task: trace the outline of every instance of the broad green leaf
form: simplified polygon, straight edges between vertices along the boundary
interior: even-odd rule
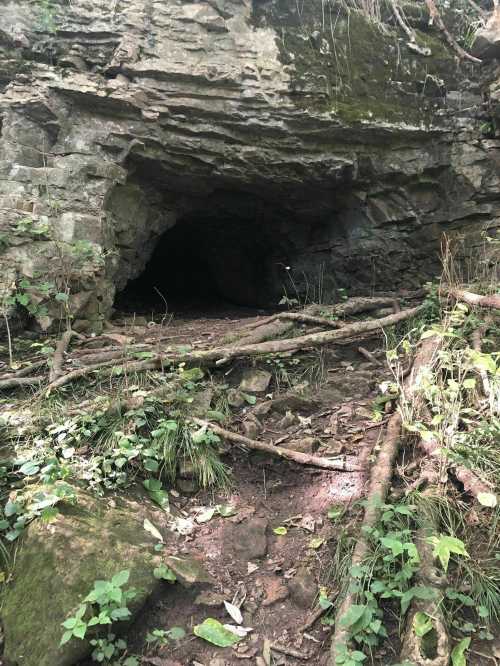
[[[469,556],[465,548],[465,544],[458,538],[447,535],[441,535],[438,537],[434,536],[428,538],[428,542],[434,547],[433,556],[439,560],[445,572],[447,571],[450,557],[451,554],[457,554],[468,558]]]
[[[216,508],[214,507],[208,507],[210,508],[206,508],[199,513],[197,514],[195,519],[197,523],[202,524],[210,521],[214,516],[216,512]]]
[[[433,629],[432,619],[430,616],[423,612],[418,612],[414,615],[413,622],[413,631],[417,637],[423,637]]]
[[[115,574],[111,580],[112,585],[119,587],[120,587],[127,583],[129,579],[130,575],[130,571],[128,570],[123,570],[116,574]]]
[[[461,640],[454,648],[451,654],[451,660],[453,666],[466,666],[466,661],[465,652],[469,647],[471,642],[471,638],[469,637]]]
[[[167,631],[168,635],[171,640],[179,640],[185,637],[187,635],[186,634],[185,630],[181,627],[174,626]]]
[[[319,605],[321,609],[326,610],[333,607],[333,604],[328,598],[324,591],[321,591],[318,600],[318,605]]]
[[[349,609],[340,619],[340,626],[348,628],[352,626],[361,619],[367,607],[364,605],[352,605]]]
[[[86,633],[87,627],[86,623],[80,622],[73,630],[73,635],[78,638],[82,639],[84,638]]]
[[[40,468],[38,464],[33,461],[28,461],[22,465],[19,470],[20,473],[26,476],[32,476],[38,473],[38,472]]]
[[[68,631],[64,632],[59,645],[62,646],[66,644],[71,639],[73,635],[72,631]]]
[[[229,517],[234,515],[237,513],[235,508],[233,506],[229,505],[217,505],[216,508],[217,511],[221,517]]]
[[[159,462],[153,459],[149,458],[144,460],[144,468],[148,471],[153,472],[157,472],[159,468]]]
[[[274,534],[281,536],[286,535],[288,531],[286,527],[282,526],[280,526],[273,529]]]
[[[212,644],[221,647],[229,647],[241,641],[241,637],[225,628],[218,620],[211,618],[206,618],[202,624],[195,626],[193,631],[195,635]]]
[[[390,550],[394,556],[400,555],[404,552],[403,543],[399,540],[387,537],[382,537],[384,538],[379,539],[383,546]]]

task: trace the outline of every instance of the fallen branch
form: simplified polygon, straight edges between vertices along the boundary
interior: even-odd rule
[[[47,365],[47,362],[44,358],[44,360],[33,363],[20,369],[15,372],[5,374],[0,376],[0,380],[5,380],[24,377],[28,376],[32,376],[32,373],[38,370]]]
[[[253,356],[294,351],[331,344],[343,339],[355,337],[361,334],[368,333],[394,325],[417,315],[422,311],[423,306],[418,306],[383,318],[362,321],[353,323],[336,330],[304,335],[288,339],[270,341],[251,345],[232,346],[192,352],[181,354],[174,352],[164,359],[166,363],[179,361],[189,363],[193,362],[203,364],[214,362],[217,366],[237,357]]]
[[[68,328],[62,335],[57,344],[52,360],[52,364],[49,375],[49,382],[52,382],[63,374],[62,366],[64,362],[64,356],[68,349],[71,340],[77,333]]]
[[[328,321],[329,327],[336,328],[340,327],[341,323],[319,316],[314,322],[311,318],[317,316],[321,312],[328,310],[331,315],[341,317],[376,310],[382,307],[394,306],[395,299],[393,296],[385,297],[354,297],[343,303],[330,306],[322,306],[316,305],[310,306],[303,312],[288,312],[278,313],[248,325],[245,330],[251,330],[275,321],[280,318],[295,320],[302,320],[308,323],[315,323],[326,324]]]
[[[381,318],[355,322],[332,331],[323,331],[287,339],[283,339],[245,345],[232,345],[225,347],[189,352],[174,350],[152,356],[152,358],[142,361],[126,361],[118,364],[115,358],[79,368],[57,378],[46,387],[47,392],[84,377],[97,370],[102,370],[109,367],[113,368],[112,372],[121,368],[125,371],[138,372],[153,370],[162,370],[178,363],[193,364],[204,366],[219,366],[235,358],[256,356],[267,354],[290,352],[332,344],[342,344],[345,340],[373,333],[386,327],[395,325],[416,315],[422,311],[423,306],[418,306]]]
[[[117,365],[115,360],[112,360],[83,367],[68,373],[58,378],[49,384],[44,390],[47,395],[53,390],[61,387],[75,380],[86,376],[96,371],[102,371],[107,374],[116,372],[119,370],[125,372],[141,372],[158,369],[160,365],[159,360],[155,360],[139,361],[121,364]]]
[[[363,471],[358,466],[354,465],[345,458],[336,460],[324,458],[279,447],[251,439],[237,433],[224,429],[219,426],[198,418],[192,417],[192,422],[202,427],[208,428],[213,432],[225,440],[233,443],[242,445],[249,449],[256,450],[268,453],[276,457],[284,458],[300,464],[309,465],[329,470],[342,471]]]
[[[470,305],[483,307],[500,309],[500,294],[490,295],[479,295],[465,290],[455,289],[450,289],[447,293],[455,299],[466,303]]]
[[[366,359],[370,362],[377,366],[381,366],[381,362],[374,356],[374,354],[365,348],[361,346],[358,347],[358,352]]]
[[[275,643],[271,643],[269,647],[273,651],[289,656],[293,657],[293,658],[305,661],[309,661],[310,655],[288,647],[281,646]]]
[[[448,30],[437,8],[434,0],[425,0],[430,16],[430,24],[435,23],[438,28],[443,34],[444,38],[461,59],[466,59],[479,65],[482,61],[464,50],[458,43]]]
[[[23,387],[30,386],[36,386],[40,384],[44,381],[45,377],[41,376],[36,376],[32,377],[14,377],[10,379],[0,380],[0,390]]]

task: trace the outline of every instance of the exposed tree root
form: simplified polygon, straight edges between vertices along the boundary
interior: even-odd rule
[[[33,373],[43,368],[48,364],[46,360],[41,361],[35,362],[12,373],[7,373],[0,376],[0,380],[7,380],[11,379],[20,378],[33,375]]]
[[[52,364],[49,375],[49,382],[52,382],[64,373],[63,372],[62,368],[64,361],[64,356],[68,349],[72,338],[77,335],[73,330],[69,329],[63,333],[57,344],[52,360]]]
[[[470,305],[488,308],[500,309],[500,294],[490,295],[479,295],[465,290],[455,289],[444,291],[455,299],[466,303]]]
[[[0,381],[0,390],[31,386],[37,386],[41,384],[46,378],[43,376],[34,376],[32,377],[14,377],[10,379],[5,379]]]
[[[58,378],[45,387],[44,391],[47,395],[53,390],[69,383],[75,380],[86,376],[96,371],[102,371],[105,373],[114,373],[120,371],[125,372],[144,372],[150,370],[160,369],[161,365],[159,358],[152,361],[132,361],[128,363],[117,364],[115,360],[112,360],[80,368]]]
[[[411,605],[406,618],[406,630],[402,641],[401,660],[407,660],[420,666],[448,666],[450,658],[450,642],[441,604],[443,594],[439,591],[446,583],[446,577],[442,575],[435,565],[432,546],[427,542],[429,537],[439,532],[439,528],[430,515],[423,515],[422,524],[415,537],[415,544],[419,553],[420,565],[415,577],[418,584],[435,590],[436,596],[431,599],[414,600]],[[417,613],[424,613],[432,619],[432,630],[422,637],[417,636],[414,627],[414,621]],[[438,492],[436,487],[430,486],[424,493],[428,497]],[[433,476],[431,471],[427,477]],[[435,472],[434,477],[440,477]]]
[[[367,496],[367,504],[358,540],[352,555],[352,566],[361,565],[369,552],[369,543],[366,535],[378,522],[380,515],[380,504],[385,503],[393,474],[393,469],[399,447],[403,420],[400,413],[396,412],[391,417],[388,424],[385,438],[381,446],[376,462],[372,465]],[[419,386],[419,379],[436,362],[437,352],[441,344],[441,339],[436,336],[432,336],[423,341],[416,355],[412,369],[405,381],[405,400],[411,403],[414,398]],[[336,613],[335,631],[332,641],[330,663],[334,666],[338,655],[343,653],[349,644],[349,633],[342,625],[342,619],[356,601],[356,594],[348,591]]]
[[[372,319],[351,323],[335,330],[311,333],[293,338],[274,340],[250,344],[237,344],[205,350],[186,352],[174,349],[160,354],[155,352],[150,359],[135,362],[123,358],[123,352],[119,350],[110,354],[111,358],[104,352],[97,357],[103,360],[69,372],[50,381],[45,390],[49,392],[77,379],[83,378],[95,371],[113,367],[113,372],[122,367],[123,371],[140,372],[169,367],[178,363],[195,364],[206,367],[222,365],[235,358],[248,357],[286,352],[292,352],[336,343],[373,333],[411,318],[420,313],[424,306],[418,306],[378,319]],[[367,299],[370,308],[376,299]],[[0,384],[0,388],[8,388],[12,385]]]
[[[294,326],[294,322],[287,317],[288,320],[284,319],[284,315],[276,315],[276,318],[267,319],[265,323],[258,327],[248,332],[243,329],[243,335],[230,344],[238,345],[245,344],[256,344],[264,341],[273,339],[285,334],[292,330]]]
[[[378,522],[381,510],[379,505],[384,502],[387,496],[393,472],[393,468],[399,447],[401,433],[402,421],[400,413],[394,413],[390,419],[388,424],[385,438],[381,446],[376,462],[371,469],[367,498],[367,504],[362,525],[360,530],[358,539],[352,555],[352,566],[361,565],[369,552],[369,545],[367,534]],[[332,640],[330,662],[332,666],[336,664],[336,658],[349,646],[349,634],[346,628],[342,626],[342,619],[356,601],[356,595],[348,591],[337,610],[334,635]]]
[[[491,324],[491,320],[488,318],[483,325],[473,331],[472,338],[473,347],[476,352],[481,353],[482,349],[483,339],[488,329]],[[481,379],[482,387],[482,391],[485,397],[489,398],[491,392],[490,389],[490,383],[487,371],[483,367],[478,370]]]
[[[361,471],[361,468],[346,459],[341,459],[333,460],[299,452],[250,439],[240,434],[229,431],[207,421],[197,418],[192,418],[193,423],[208,428],[213,432],[221,437],[226,441],[242,445],[250,449],[265,452],[277,457],[284,458],[300,464],[313,466],[328,470],[343,471]]]
[[[236,357],[244,357],[285,352],[291,352],[331,344],[343,339],[352,338],[364,333],[368,333],[394,325],[417,315],[422,311],[423,306],[418,306],[380,319],[368,320],[352,323],[337,330],[305,335],[294,338],[264,342],[253,345],[245,345],[191,352],[181,355],[173,353],[168,355],[165,359],[165,363],[180,360],[187,363],[212,364],[220,365]]]

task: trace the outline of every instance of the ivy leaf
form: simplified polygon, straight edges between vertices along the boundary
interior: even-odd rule
[[[144,467],[147,471],[152,472],[157,472],[159,468],[159,462],[153,459],[149,458],[144,461]]]
[[[282,536],[286,535],[288,531],[286,527],[282,526],[280,526],[273,529],[274,534],[279,535],[277,536]]]
[[[403,543],[399,540],[387,537],[382,537],[380,540],[383,546],[390,550],[394,556],[401,555],[404,551]]]
[[[164,511],[169,512],[170,510],[169,504],[168,493],[164,490],[162,488],[161,482],[155,479],[148,479],[143,481],[143,485],[146,489],[151,500],[160,506]]]

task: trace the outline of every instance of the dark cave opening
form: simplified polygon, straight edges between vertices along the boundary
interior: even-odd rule
[[[188,213],[158,238],[153,252],[142,273],[126,285],[116,296],[115,305],[118,310],[141,313],[198,309],[221,309],[225,307],[262,308],[276,308],[283,293],[283,283],[286,278],[286,264],[293,251],[290,229],[290,216],[268,204],[262,209],[255,200],[240,195],[237,201],[231,197],[224,201],[224,206],[208,206],[199,211]]]

